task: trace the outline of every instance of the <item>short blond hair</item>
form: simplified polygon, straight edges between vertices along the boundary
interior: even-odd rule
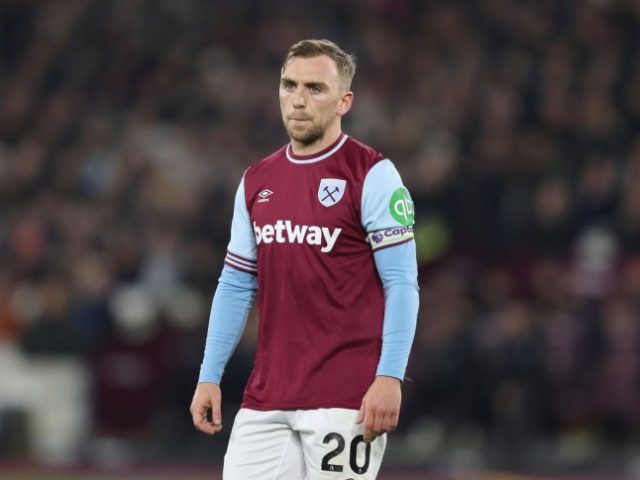
[[[347,53],[332,41],[325,39],[306,39],[298,42],[291,46],[283,62],[282,71],[293,57],[308,58],[312,58],[322,55],[326,55],[332,59],[336,64],[338,72],[344,83],[346,90],[350,89],[351,83],[356,72],[356,59],[354,55]]]

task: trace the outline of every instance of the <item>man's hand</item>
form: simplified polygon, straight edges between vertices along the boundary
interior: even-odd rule
[[[384,433],[393,431],[397,427],[401,401],[401,381],[395,378],[384,376],[378,376],[374,381],[363,398],[362,405],[355,423],[360,424],[364,423],[364,441],[368,443]]]
[[[194,426],[199,430],[205,433],[212,435],[222,430],[221,408],[221,392],[220,388],[217,384],[209,383],[201,383],[197,385],[190,408]],[[212,412],[212,422],[207,421],[207,415],[210,408]]]

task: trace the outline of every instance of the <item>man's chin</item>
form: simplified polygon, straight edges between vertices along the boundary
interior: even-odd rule
[[[322,133],[315,132],[311,132],[307,130],[299,130],[295,129],[287,128],[287,132],[290,139],[305,145],[310,145],[322,138]]]

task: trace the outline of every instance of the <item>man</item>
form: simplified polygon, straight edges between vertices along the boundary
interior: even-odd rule
[[[355,72],[355,59],[328,40],[304,40],[291,47],[283,63],[279,91],[281,112],[290,143],[248,169],[239,185],[226,260],[213,301],[203,363],[191,407],[195,427],[209,435],[221,431],[221,392],[219,386],[223,370],[240,337],[257,290],[260,322],[256,361],[231,433],[223,474],[225,480],[376,479],[386,444],[386,433],[396,429],[401,401],[401,385],[413,337],[418,307],[417,271],[413,235],[413,204],[392,163],[381,154],[342,133],[340,120],[350,110],[354,96],[349,87]],[[212,421],[207,421],[207,410],[212,409]]]

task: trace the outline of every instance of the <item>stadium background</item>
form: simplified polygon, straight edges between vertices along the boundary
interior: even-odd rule
[[[194,432],[187,410],[199,369],[210,301],[225,252],[234,192],[245,167],[286,142],[277,105],[277,80],[284,51],[300,38],[327,36],[358,55],[354,108],[346,120],[345,131],[385,152],[396,164],[415,199],[422,304],[400,424],[390,443],[383,478],[468,478],[515,479],[498,471],[558,478],[639,478],[640,469],[640,7],[633,0],[501,0],[435,1],[403,0],[222,1],[206,0],[1,0],[0,5],[0,478],[94,478],[90,472],[105,472],[107,478],[202,478],[218,469],[255,346],[254,316],[223,380],[225,433],[212,439]]]

